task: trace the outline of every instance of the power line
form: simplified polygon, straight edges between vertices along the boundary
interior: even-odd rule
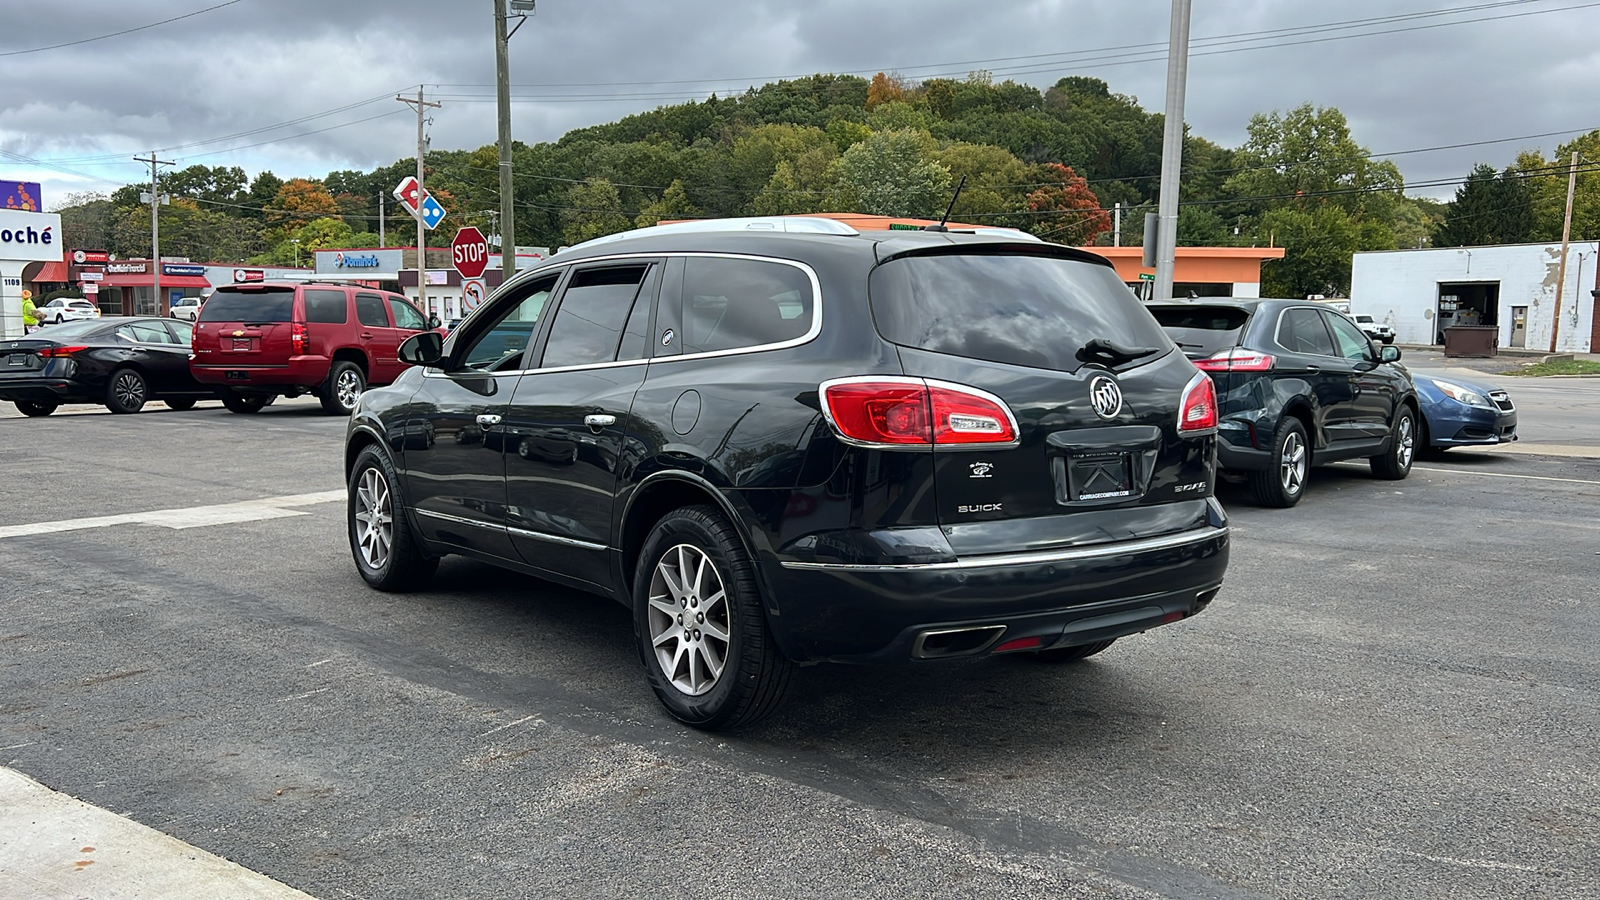
[[[61,43],[53,45],[22,50],[0,52],[0,58],[46,51],[85,44],[146,30],[186,19],[236,4],[244,0],[228,0],[221,3],[185,14],[140,26],[99,36]]]

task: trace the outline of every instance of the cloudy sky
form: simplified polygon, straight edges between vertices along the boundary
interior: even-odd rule
[[[56,0],[2,0],[0,43],[0,179],[43,181],[47,207],[74,191],[109,190],[142,177],[131,157],[157,149],[165,159],[313,177],[341,168],[368,168],[414,154],[415,119],[393,95],[425,88],[444,101],[429,131],[435,149],[474,148],[495,140],[493,0],[78,0],[68,9]],[[809,73],[896,71],[911,80],[983,69],[1043,87],[1066,75],[1094,75],[1154,111],[1163,107],[1170,0],[620,0],[539,0],[536,13],[512,40],[513,134],[523,142],[553,141],[570,128],[611,121],[628,113]],[[1230,147],[1242,143],[1252,114],[1308,103],[1341,108],[1361,145],[1394,159],[1417,194],[1448,198],[1454,188],[1426,183],[1460,177],[1478,160],[1503,167],[1523,148],[1552,149],[1573,134],[1599,127],[1600,3],[1577,0],[1348,0],[1335,4],[1302,0],[1194,0],[1187,120],[1194,132]]]

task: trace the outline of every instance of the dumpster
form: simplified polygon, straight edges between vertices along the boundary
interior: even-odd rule
[[[1497,353],[1499,328],[1495,326],[1452,326],[1445,329],[1444,356],[1449,357],[1494,357]]]

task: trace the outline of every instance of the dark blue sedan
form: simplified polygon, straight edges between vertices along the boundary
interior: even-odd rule
[[[1447,378],[1414,372],[1413,376],[1424,424],[1423,445],[1438,450],[1461,446],[1502,444],[1518,440],[1516,407],[1505,391],[1483,383],[1451,376]]]

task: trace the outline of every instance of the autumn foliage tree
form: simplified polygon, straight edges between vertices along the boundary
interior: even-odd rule
[[[338,203],[321,182],[302,178],[295,178],[284,183],[277,193],[268,211],[267,221],[270,225],[288,230],[294,230],[320,218],[340,215],[340,209]]]
[[[898,77],[879,72],[872,79],[869,85],[865,108],[869,111],[882,104],[899,101],[904,102],[907,98],[907,90],[904,84]]]
[[[1041,185],[1028,194],[1026,200],[1028,210],[1034,214],[1033,232],[1042,236],[1048,235],[1057,242],[1080,245],[1090,245],[1097,236],[1112,229],[1110,217],[1084,179],[1070,167],[1057,163],[1048,163],[1035,168],[1036,179]]]

